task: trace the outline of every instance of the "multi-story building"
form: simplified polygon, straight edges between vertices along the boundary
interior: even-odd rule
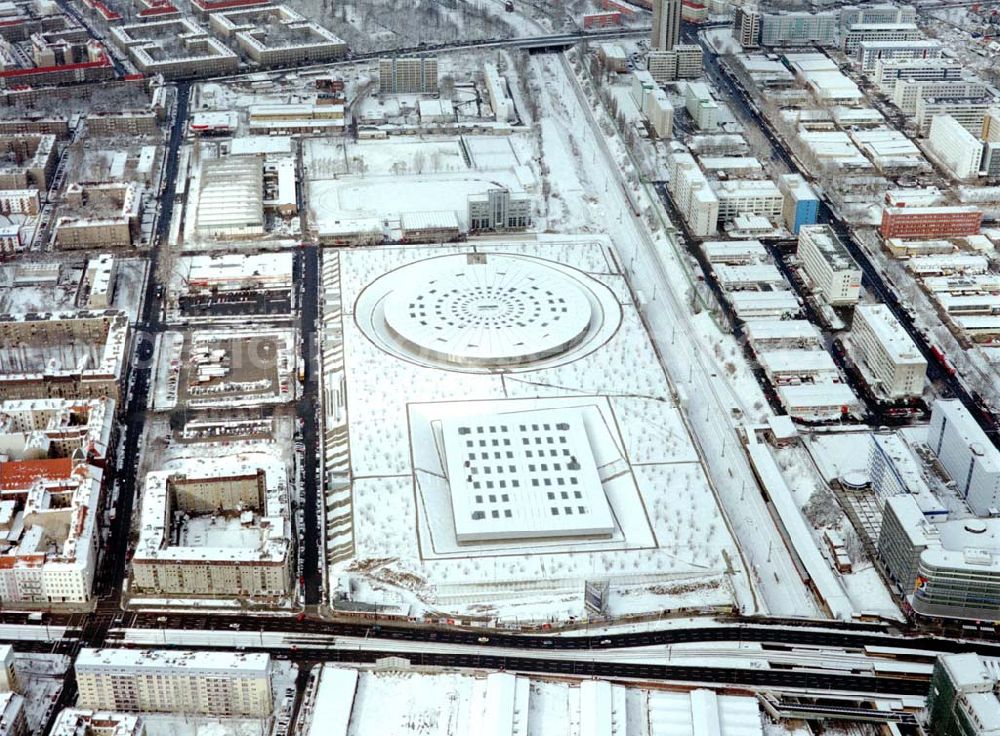
[[[886,499],[898,495],[911,495],[918,502],[922,514],[929,520],[937,519],[944,520],[948,517],[948,509],[941,504],[933,494],[922,472],[922,463],[899,433],[891,431],[879,431],[871,434],[868,461],[868,476],[878,504],[881,509]]]
[[[39,189],[33,188],[27,189],[0,189],[0,215],[20,214],[27,215],[37,215],[40,211]]]
[[[842,36],[842,49],[847,56],[854,56],[862,42],[896,41],[901,42],[917,41],[923,38],[923,34],[914,23],[861,23],[850,26]]]
[[[258,7],[270,4],[270,0],[191,0],[192,9],[196,15],[203,19],[211,16],[211,14],[219,12]]]
[[[158,120],[155,112],[150,110],[126,110],[119,112],[91,113],[85,117],[88,134],[95,137],[124,135],[133,136],[156,135],[158,131]]]
[[[0,225],[0,253],[7,254],[13,253],[22,250],[25,245],[21,237],[21,226],[17,223],[8,225]]]
[[[159,712],[230,717],[238,716],[264,718],[273,714],[270,655],[262,653],[237,653],[221,651],[106,649],[83,648],[77,656],[74,667],[79,694],[77,707],[102,711]]]
[[[983,140],[987,142],[1000,142],[1000,107],[991,107],[984,116],[980,135]]]
[[[438,65],[436,57],[393,57],[379,59],[379,93],[384,94],[400,94],[433,93],[438,91]]]
[[[762,46],[788,46],[833,45],[836,40],[838,15],[834,12],[822,12],[812,13],[804,11],[765,13],[761,16],[761,25],[760,42]]]
[[[19,678],[17,671],[13,646],[9,644],[4,644],[0,646],[0,692],[19,692],[23,690],[23,685]]]
[[[106,80],[114,78],[114,68],[103,46],[97,40],[91,40],[81,43],[71,43],[63,39],[51,44],[40,34],[36,34],[32,37],[34,42],[41,44],[41,48],[36,47],[35,65],[22,67],[16,66],[0,70],[0,88],[14,89],[25,86],[45,86]],[[73,49],[64,55],[63,49]]]
[[[682,20],[682,0],[652,0],[653,6],[653,17],[650,50],[672,50],[679,40]]]
[[[281,599],[289,594],[291,582],[290,563],[291,559],[288,480],[284,464],[266,453],[248,453],[237,457],[205,460],[190,472],[174,471],[154,471],[146,475],[142,498],[141,530],[132,561],[131,590],[136,593],[176,598]],[[220,547],[201,541],[205,534],[180,534],[180,530],[206,529],[203,522],[220,513],[228,518],[224,523],[239,530],[239,545]],[[184,519],[178,522],[178,512],[184,512]]]
[[[676,55],[677,61],[677,79],[687,79],[700,77],[703,73],[704,69],[703,58],[703,51],[700,45],[696,44],[676,44],[673,51]]]
[[[927,363],[907,333],[885,305],[881,304],[858,305],[855,309],[850,337],[851,345],[857,350],[856,359],[866,381],[876,394],[888,400],[899,400],[919,397],[922,393]]]
[[[250,60],[263,66],[280,65],[326,61],[342,57],[347,51],[346,43],[324,27],[306,19],[286,5],[277,5],[216,12],[209,16],[209,27],[225,38],[234,40],[240,50]]]
[[[486,194],[473,195],[468,198],[468,211],[469,229],[473,231],[486,230],[515,230],[529,228],[531,223],[532,200],[525,192],[512,192],[505,188],[490,189]]]
[[[797,235],[803,225],[815,224],[818,218],[819,206],[819,199],[815,192],[800,174],[789,174],[779,177],[778,186],[783,195],[783,204],[782,213],[786,226],[792,233]]]
[[[831,227],[827,225],[807,225],[799,229],[797,254],[803,265],[806,274],[827,303],[834,306],[853,304],[860,298],[861,270]]]
[[[35,188],[43,191],[47,190],[58,161],[54,134],[29,134],[0,135],[0,189],[24,189]]]
[[[734,36],[743,49],[759,47],[761,32],[761,13],[757,6],[743,5],[734,8]]]
[[[940,58],[934,59],[890,59],[881,59],[876,62],[872,76],[874,82],[882,92],[890,96],[894,95],[897,82],[902,80],[925,81],[961,81],[964,73],[963,67],[957,62],[951,59]]]
[[[67,187],[65,195],[66,204],[82,214],[69,214],[60,216],[56,221],[54,229],[55,245],[61,249],[89,248],[98,246],[125,247],[132,245],[139,234],[142,198],[138,189],[134,183],[100,182],[76,182]]]
[[[1000,453],[965,407],[957,400],[938,400],[934,404],[927,436],[927,444],[935,454],[956,485],[957,492],[975,513],[982,515],[993,515],[1000,509]]]
[[[669,176],[668,186],[673,197],[675,206],[687,224],[689,230],[692,235],[702,237],[711,235],[716,232],[719,216],[719,201],[705,176],[693,157],[682,148],[671,150],[666,157]]]
[[[113,26],[110,30],[112,41],[127,54],[141,72],[148,75],[161,74],[166,79],[228,74],[236,72],[239,67],[239,57],[220,40],[210,36],[203,28],[186,16],[167,20]]]
[[[129,322],[126,313],[115,310],[99,311],[7,314],[0,316],[0,354],[8,353],[19,357],[3,361],[5,371],[0,374],[0,399],[45,398],[109,398],[119,401],[121,384],[124,376],[130,339]],[[62,351],[62,346],[73,346],[68,353]],[[85,350],[88,360],[79,360]]]
[[[663,89],[656,89],[646,99],[646,105],[645,114],[657,138],[670,138],[672,134],[673,122],[673,107]]]
[[[968,80],[944,80],[930,81],[915,79],[898,79],[893,89],[893,102],[904,112],[908,114],[915,114],[918,100],[926,98],[942,101],[949,99],[977,99],[987,96],[989,88],[984,82]]]
[[[1000,659],[984,657],[973,652],[938,655],[932,675],[927,704],[929,732],[939,736],[994,736],[1000,721]]]
[[[57,717],[48,736],[145,736],[146,732],[144,721],[141,715],[116,712],[90,710],[78,708],[64,708]]]
[[[781,218],[784,204],[784,196],[775,183],[767,180],[728,179],[712,182],[712,187],[719,202],[718,216],[720,221],[728,222],[740,215],[758,215],[766,217],[770,220],[777,221]]]
[[[859,43],[856,52],[856,58],[865,74],[873,72],[880,61],[899,60],[937,59],[943,56],[943,48],[940,42],[935,40],[894,41],[864,40]]]
[[[508,122],[517,118],[514,103],[508,92],[506,79],[501,75],[495,64],[487,62],[484,66],[484,80],[490,105],[497,122]]]
[[[983,152],[980,171],[981,175],[988,178],[993,179],[1000,177],[1000,141],[992,141],[983,143]]]
[[[678,78],[677,69],[677,63],[678,63],[676,50],[665,51],[663,50],[654,50],[649,52],[647,59],[647,70],[655,82],[660,83],[673,81]]]
[[[908,607],[918,615],[937,618],[955,618],[993,621],[1000,617],[1000,519],[957,518],[944,521],[927,518],[913,495],[897,495],[885,499],[883,519],[878,541],[878,553],[888,575],[901,593]]]
[[[704,82],[687,82],[685,89],[685,107],[697,127],[702,130],[715,130],[718,126],[719,105],[713,98],[710,89]]]
[[[982,211],[973,206],[942,206],[938,207],[887,207],[883,209],[880,231],[883,238],[924,239],[955,237],[961,237],[979,233],[983,215]]]
[[[947,97],[943,98],[919,97],[916,104],[915,121],[918,129],[922,134],[927,131],[934,117],[940,115],[950,115],[975,135],[979,135],[982,129],[984,119],[991,106],[996,104],[995,98],[988,96],[982,97]]]
[[[853,26],[859,24],[873,24],[914,23],[916,19],[916,10],[913,6],[905,5],[897,5],[890,3],[883,3],[874,5],[858,6],[848,6],[840,9],[840,30],[842,35]]]
[[[36,115],[0,120],[0,135],[4,136],[17,135],[53,135],[57,138],[64,139],[69,138],[69,118],[64,116],[50,116]]]
[[[0,736],[26,736],[30,733],[25,714],[25,700],[23,696],[14,692],[5,692],[0,695]],[[51,734],[55,734],[54,730]]]
[[[978,176],[980,172],[984,148],[983,142],[974,136],[963,126],[950,115],[943,115],[934,117],[930,127],[929,148],[939,160],[957,179],[965,179]]]

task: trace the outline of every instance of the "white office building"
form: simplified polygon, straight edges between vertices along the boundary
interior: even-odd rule
[[[959,63],[951,59],[893,59],[880,59],[876,64],[872,77],[874,82],[883,93],[890,95],[894,94],[896,83],[901,80],[924,81],[960,81],[963,76],[963,68]]]
[[[904,112],[908,114],[915,114],[918,100],[925,98],[944,100],[951,98],[976,98],[988,96],[988,87],[984,82],[973,80],[935,80],[931,81],[915,79],[898,79],[895,84],[893,91],[893,102]]]
[[[915,115],[915,120],[918,130],[922,133],[927,131],[934,117],[941,115],[950,115],[973,135],[981,135],[985,115],[996,102],[994,98],[986,96],[984,97],[948,97],[939,99],[935,98],[922,97],[917,100]]]
[[[973,512],[980,515],[990,515],[1000,509],[1000,454],[973,417],[959,400],[938,400],[934,404],[927,436],[927,443],[955,483],[959,494],[966,500]]]
[[[923,34],[914,23],[859,23],[851,26],[844,34],[842,40],[842,47],[845,54],[850,56],[856,53],[861,43],[875,41],[915,41],[923,38]]]
[[[984,147],[983,142],[973,135],[953,117],[949,115],[940,115],[933,119],[930,127],[929,148],[942,164],[958,179],[965,179],[978,176],[981,166]]]
[[[667,95],[663,90],[658,88],[651,94],[647,96],[645,113],[652,129],[658,138],[670,138],[672,134],[674,109]]]
[[[719,217],[719,201],[708,181],[692,156],[685,149],[671,151],[667,156],[667,163],[669,178],[668,186],[676,208],[684,219],[692,235],[704,237],[715,234]]]
[[[769,180],[756,180],[730,179],[719,181],[713,181],[712,186],[719,203],[719,219],[724,222],[732,221],[739,215],[758,215],[768,218],[772,223],[780,221],[783,212],[784,195],[775,183]]]
[[[719,105],[713,98],[707,84],[699,82],[688,82],[685,89],[685,107],[697,127],[702,130],[715,130],[718,126],[718,119]]]
[[[857,305],[854,314],[850,340],[856,351],[855,358],[866,381],[875,393],[888,400],[896,400],[920,397],[922,393],[927,363],[909,336],[887,307],[882,304]]]
[[[270,654],[262,653],[241,653],[221,651],[106,649],[83,648],[76,659],[75,670],[79,694],[77,706],[85,709],[137,712],[158,712],[220,716],[269,717],[273,712]]]
[[[799,232],[797,253],[807,275],[826,302],[832,306],[855,304],[860,297],[861,271],[843,244],[832,229],[827,225],[808,225],[801,228]]]
[[[880,61],[897,60],[907,60],[939,59],[943,53],[943,48],[940,42],[936,40],[918,40],[906,41],[864,40],[859,43],[856,54],[856,58],[860,65],[863,72],[868,73],[873,72]]]

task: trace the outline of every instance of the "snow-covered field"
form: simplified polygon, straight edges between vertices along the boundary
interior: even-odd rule
[[[396,603],[416,613],[426,608],[522,618],[581,615],[583,581],[611,579],[610,613],[633,613],[689,605],[726,605],[734,602],[726,572],[728,559],[740,577],[739,557],[672,394],[606,239],[550,237],[529,244],[477,243],[482,252],[512,252],[556,260],[577,269],[610,288],[623,310],[620,325],[606,341],[570,362],[509,373],[468,373],[421,365],[386,354],[362,334],[353,311],[360,291],[377,276],[428,256],[470,251],[468,247],[422,247],[355,250],[340,253],[347,403],[353,483],[355,558],[334,567],[332,577],[353,572],[358,599]],[[482,405],[498,411],[570,404],[590,407],[597,427],[590,439],[602,466],[619,470],[605,473],[605,491],[618,523],[611,539],[456,545],[453,534],[450,503],[432,443],[418,438],[434,417],[453,412],[458,400],[494,402]]]

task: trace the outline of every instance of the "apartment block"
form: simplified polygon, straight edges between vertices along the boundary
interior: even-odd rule
[[[797,254],[807,275],[826,302],[832,306],[855,304],[860,297],[861,271],[835,232],[827,225],[808,225],[799,229]]]
[[[80,649],[74,666],[79,694],[77,706],[85,709],[134,712],[158,712],[227,717],[270,717],[273,712],[270,655],[261,653],[237,653],[221,651],[106,649]]]
[[[917,398],[922,394],[927,365],[926,361],[902,326],[884,304],[859,305],[855,308],[850,340],[857,353],[855,357],[869,386],[881,397],[890,400]]]
[[[944,101],[948,99],[976,99],[988,96],[988,87],[984,82],[963,80],[942,80],[930,81],[914,79],[901,79],[896,81],[893,91],[893,102],[904,112],[911,115],[916,113],[917,103],[922,97],[940,101]]]
[[[968,130],[975,135],[979,135],[982,129],[985,116],[991,107],[996,104],[995,98],[988,96],[983,97],[949,97],[941,98],[919,97],[916,104],[915,119],[918,130],[922,133],[927,131],[934,117],[941,115],[949,115],[964,126]]]
[[[847,56],[854,56],[862,42],[899,41],[904,42],[921,40],[924,36],[915,23],[859,23],[849,27],[842,37],[842,49]]]
[[[856,52],[856,59],[859,63],[863,72],[872,73],[880,61],[903,60],[940,59],[943,54],[943,47],[939,41],[933,40],[893,41],[862,40],[858,45]]]
[[[759,47],[760,43],[762,17],[759,8],[745,5],[734,8],[734,36],[743,49]]]
[[[127,53],[134,64],[144,74],[161,74],[168,79],[228,74],[238,71],[240,58],[220,40],[210,36],[202,27],[187,17],[166,20],[114,26],[110,29],[112,41],[123,51]]]

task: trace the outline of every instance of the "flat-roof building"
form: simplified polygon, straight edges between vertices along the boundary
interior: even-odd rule
[[[856,57],[864,73],[872,73],[880,61],[907,59],[912,60],[935,59],[940,58],[943,53],[943,48],[940,42],[936,40],[910,40],[906,41],[892,40],[862,40],[858,45],[856,52]]]
[[[811,225],[816,223],[819,210],[819,199],[815,192],[802,176],[798,174],[788,174],[779,177],[778,186],[783,195],[782,215],[786,226],[793,234],[797,235],[803,225]]]
[[[257,155],[223,157],[204,161],[201,170],[196,221],[196,229],[199,234],[210,237],[249,237],[264,234],[263,189],[263,162]]]
[[[824,12],[812,13],[805,10],[795,12],[777,12],[763,13],[760,22],[760,44],[765,47],[785,46],[834,45],[837,33],[838,17],[836,12]]]
[[[846,55],[850,56],[855,54],[862,42],[891,41],[913,41],[922,39],[923,35],[915,23],[861,23],[853,24],[842,34],[842,49]]]
[[[850,341],[857,351],[856,359],[866,381],[876,394],[886,399],[895,400],[919,397],[922,393],[927,362],[902,326],[885,305],[881,304],[870,305],[864,304],[855,307]]]
[[[856,303],[860,297],[861,277],[861,270],[834,231],[827,225],[811,225],[800,228],[797,253],[802,262],[805,272],[821,296],[829,304],[835,306]]]
[[[980,231],[983,214],[981,210],[973,206],[946,206],[942,207],[887,207],[883,209],[880,231],[884,238],[931,238],[960,237],[975,234]]]
[[[957,492],[975,513],[981,515],[991,515],[1000,510],[1000,453],[967,409],[957,400],[938,400],[934,404],[926,442],[955,483]]]
[[[221,651],[147,650],[109,648],[103,649],[82,648],[75,661],[74,667],[79,694],[77,707],[95,710],[190,714],[232,717],[270,717],[273,712],[270,655],[263,653],[238,653]]]
[[[1000,723],[1000,659],[969,653],[939,654],[932,675],[927,707],[930,732],[944,736],[994,736]]]
[[[438,91],[438,65],[436,57],[396,57],[379,59],[379,94],[396,94],[433,93]]]
[[[923,133],[927,131],[934,117],[941,115],[949,115],[965,127],[974,135],[980,135],[985,116],[992,106],[996,104],[996,99],[988,95],[983,95],[967,97],[950,97],[936,98],[924,96],[917,99],[915,114],[915,120],[918,130]]]
[[[878,553],[891,580],[896,584],[908,607],[921,616],[993,621],[1000,615],[1000,519],[961,518],[937,521],[926,517],[913,495],[896,495],[885,500],[883,521],[878,541]]]
[[[278,5],[216,12],[209,16],[209,26],[225,38],[232,38],[242,53],[255,63],[265,66],[327,61],[342,57],[347,51],[346,43],[330,31],[316,23],[308,20],[287,6]]]
[[[972,134],[953,117],[949,115],[941,115],[933,118],[930,128],[929,147],[942,164],[958,179],[965,179],[978,176],[982,161],[984,146],[983,142]]]
[[[110,31],[113,42],[128,55],[137,68],[145,74],[162,74],[166,79],[227,74],[235,72],[239,69],[239,57],[220,40],[210,36],[204,29],[186,16],[168,20],[113,26]]]

